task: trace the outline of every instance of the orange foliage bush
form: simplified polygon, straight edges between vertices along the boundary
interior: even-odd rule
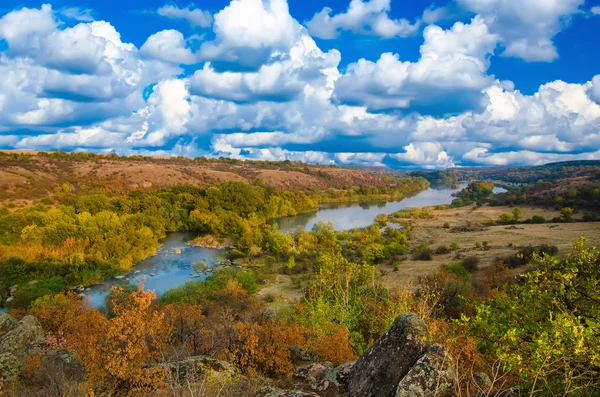
[[[155,295],[153,291],[145,291],[141,288],[123,300],[116,300],[112,310],[115,316],[109,320],[96,310],[86,305],[79,308],[67,325],[67,340],[86,370],[88,380],[93,384],[95,389],[115,394],[146,395],[151,391],[162,386],[166,374],[164,369],[153,367],[151,364],[163,358],[170,330],[163,314],[150,307]],[[118,294],[120,289],[116,288],[112,294]]]

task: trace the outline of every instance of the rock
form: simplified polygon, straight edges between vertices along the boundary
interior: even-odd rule
[[[296,346],[289,347],[290,355],[291,360],[295,363],[304,362],[316,362],[322,360],[319,356],[310,350],[308,349]]]
[[[216,372],[224,373],[230,376],[234,376],[239,375],[239,369],[230,363],[208,356],[201,355],[203,356],[193,356],[179,361],[171,362],[166,362],[155,365],[153,367],[169,368],[173,373],[178,375],[181,380],[185,378],[186,374],[197,373],[201,373],[209,369]]]
[[[472,386],[473,384],[474,389],[479,390],[477,391],[487,392],[490,390],[492,386],[492,382],[488,374],[487,374],[483,372],[475,372],[473,375],[473,379],[471,380]]]
[[[6,382],[11,382],[16,381],[19,375],[20,371],[20,360],[11,353],[0,353],[0,380]],[[2,391],[0,387],[0,393]]]
[[[8,288],[8,292],[9,296],[13,296],[16,292],[19,287],[19,285],[14,285]]]
[[[42,327],[36,318],[32,316],[26,316],[20,321],[19,321],[16,327],[4,335],[0,340],[0,353],[12,353],[16,355],[23,355],[40,348],[44,335]]]
[[[75,287],[75,291],[79,293],[83,292],[85,289],[85,287],[83,285],[79,285]]]
[[[414,314],[408,313],[398,317],[391,326],[356,362],[349,374],[347,388],[349,397],[394,397],[399,383],[429,347],[428,338],[428,333],[425,323]]]
[[[319,363],[313,363],[305,365],[298,367],[294,374],[295,377],[300,378],[305,380],[311,384],[315,384],[323,379],[328,373],[332,371],[334,367],[331,362],[321,362]]]
[[[316,391],[324,391],[333,388],[343,388],[347,383],[348,377],[352,369],[355,364],[355,361],[338,366],[325,375],[321,382],[313,387]]]
[[[3,335],[17,327],[18,321],[13,317],[7,313],[3,312],[0,312],[0,337],[4,336]]]
[[[413,396],[428,397],[449,397],[453,395],[456,370],[452,356],[446,347],[436,344],[430,347],[422,358],[421,357],[408,373],[400,382],[396,391],[396,397],[409,397]]]
[[[117,279],[124,279],[125,277],[125,275],[118,275],[113,278]]]
[[[30,287],[31,286],[34,285],[38,283],[38,280],[32,280],[27,283]]]
[[[286,390],[273,387],[269,386],[265,386],[260,389],[255,395],[255,397],[319,397],[317,394],[309,392],[305,392],[298,390]]]

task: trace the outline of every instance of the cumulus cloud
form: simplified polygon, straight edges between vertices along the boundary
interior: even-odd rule
[[[164,17],[174,19],[183,19],[192,25],[204,28],[209,27],[212,23],[212,16],[208,11],[204,11],[200,9],[188,7],[189,8],[180,8],[175,5],[164,5],[157,10],[157,14]]]
[[[312,19],[305,23],[312,35],[324,39],[333,39],[338,37],[341,31],[350,31],[354,33],[373,35],[386,38],[399,37],[408,37],[417,33],[419,29],[420,21],[417,21],[413,24],[406,19],[391,19],[388,14],[390,10],[390,0],[351,0],[350,4],[345,12],[331,16],[332,9],[328,7],[324,7],[321,11],[315,14]]]
[[[197,59],[190,49],[186,46],[186,42],[182,33],[176,30],[164,30],[151,35],[145,42],[140,49],[140,53],[145,56],[163,61],[168,63],[181,64],[193,64]]]
[[[384,53],[376,63],[363,59],[349,65],[346,73],[337,81],[335,93],[338,99],[344,102],[365,105],[374,110],[391,109],[406,109],[420,107],[424,111],[438,112],[462,110],[479,106],[482,99],[481,90],[491,84],[494,79],[486,74],[489,64],[489,57],[494,51],[499,37],[490,33],[482,18],[476,17],[468,24],[457,22],[448,31],[432,24],[424,30],[424,42],[420,49],[421,57],[417,62],[401,61],[398,54]],[[446,105],[456,105],[456,109],[448,109]],[[429,110],[426,105],[432,105]]]
[[[321,50],[305,28],[290,15],[286,0],[235,0],[215,15],[214,34],[198,48],[177,30],[163,30],[148,37],[140,49],[122,38],[116,28],[107,21],[66,20],[48,4],[37,9],[21,8],[0,17],[0,146],[13,148],[112,151],[127,153],[227,156],[242,158],[278,160],[286,159],[352,165],[385,165],[414,168],[441,168],[458,165],[531,164],[560,160],[598,158],[600,153],[600,75],[581,85],[558,80],[542,84],[535,93],[523,93],[510,81],[499,81],[488,72],[498,43],[508,51],[510,43],[538,38],[551,40],[556,29],[561,29],[570,9],[553,3],[544,15],[526,16],[532,21],[560,19],[559,24],[533,25],[530,30],[521,30],[523,21],[517,17],[514,35],[508,35],[504,26],[509,10],[501,4],[495,17],[483,7],[497,0],[469,4],[481,8],[469,23],[459,22],[447,28],[432,25],[424,28],[419,60],[411,61],[388,51],[373,62],[361,58],[340,71],[341,54],[337,49]],[[388,19],[389,1],[353,1],[346,12],[329,17],[338,21],[362,20],[355,32],[373,34],[375,13]],[[430,21],[450,18],[448,12],[432,9],[422,17]],[[335,26],[335,34],[345,30],[354,31],[349,21]],[[179,64],[195,64],[199,66],[180,68]],[[534,55],[536,46],[524,50]]]
[[[595,15],[600,15],[600,6],[595,6],[591,8],[591,13]]]
[[[559,32],[569,23],[571,17],[579,11],[579,7],[583,5],[585,0],[540,1],[536,0],[457,0],[459,4],[466,9],[482,16],[490,28],[491,32],[500,35],[505,50],[502,55],[519,58],[531,62],[549,62],[558,58],[558,52],[552,39]]]
[[[269,1],[255,0],[232,0],[228,6],[215,15],[213,28],[216,38],[212,41],[204,42],[199,50],[204,60],[220,61],[231,64],[236,64],[238,68],[257,68],[279,52],[286,52],[294,45],[302,28],[297,21],[290,17],[287,0],[273,0]]]

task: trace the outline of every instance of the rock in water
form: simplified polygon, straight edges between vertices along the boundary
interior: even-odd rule
[[[396,392],[396,397],[410,397],[414,396],[425,397],[444,397],[453,395],[454,384],[456,372],[453,359],[448,349],[441,345],[435,344],[428,349],[424,356],[420,358],[417,362],[400,382]]]
[[[390,328],[356,362],[349,375],[347,388],[349,397],[394,397],[399,383],[426,351],[429,346],[427,326],[415,314],[407,313],[398,317]]]

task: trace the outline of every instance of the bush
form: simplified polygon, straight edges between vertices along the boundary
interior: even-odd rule
[[[481,248],[481,244],[480,242],[476,242],[475,244],[475,248],[477,249]]]
[[[434,251],[436,255],[440,255],[447,254],[451,252],[451,249],[448,247],[444,246],[440,246],[436,248],[435,251]]]
[[[413,251],[413,259],[418,260],[432,260],[433,256],[433,251],[429,247],[427,244],[423,243],[414,248]]]
[[[451,242],[450,247],[451,250],[454,251],[459,249],[459,244],[456,242]]]
[[[447,229],[451,227],[450,226],[449,222],[445,222],[443,225],[443,228]]]
[[[393,266],[393,271],[395,272],[399,271],[400,263],[401,262],[397,261],[395,262],[394,262],[392,266]]]
[[[531,223],[537,224],[541,224],[546,223],[546,219],[543,217],[538,215],[534,215],[531,219]]]
[[[461,264],[468,272],[472,273],[476,271],[478,267],[480,261],[478,257],[474,256],[470,256],[463,259],[462,258]]]

